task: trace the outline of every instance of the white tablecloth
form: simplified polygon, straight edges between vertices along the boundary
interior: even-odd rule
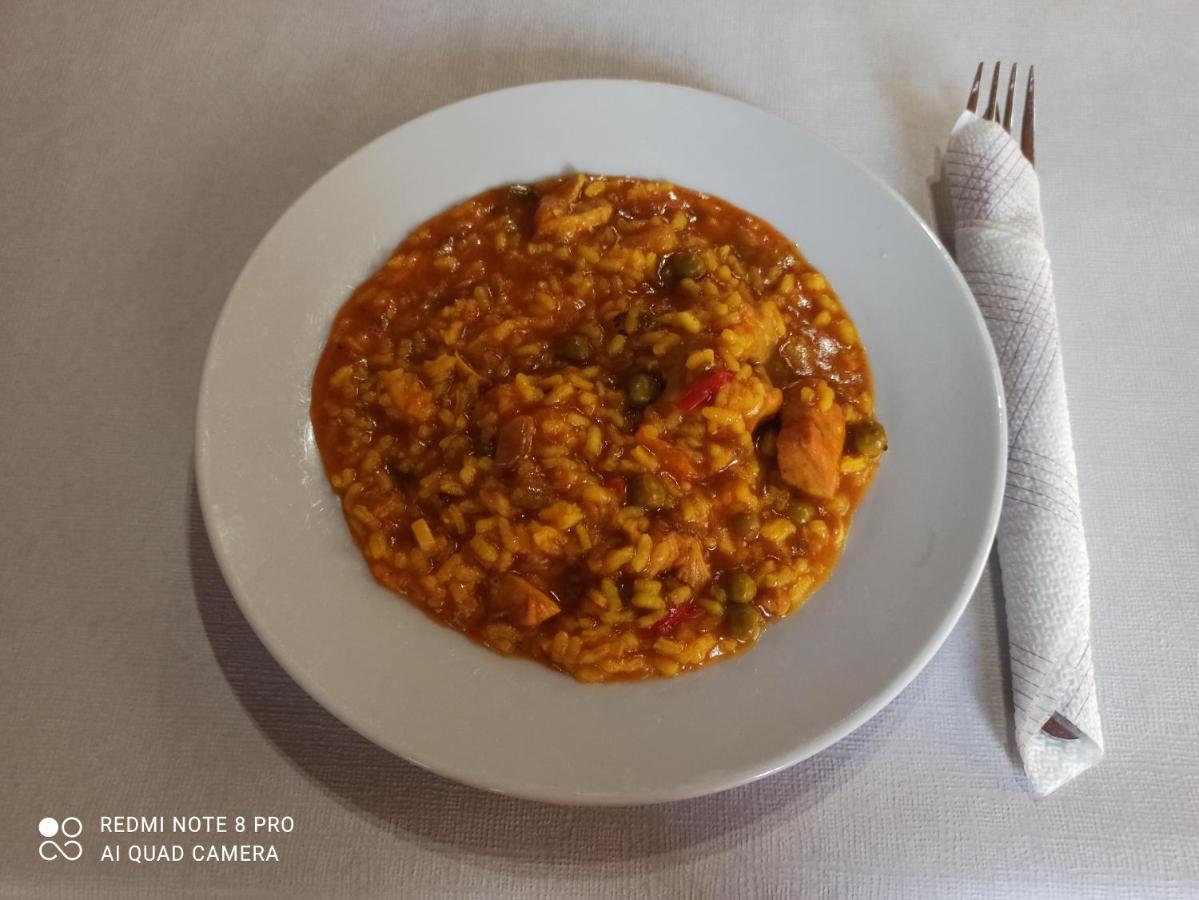
[[[841,4],[828,8],[785,0],[742,11],[733,3],[361,3],[46,3],[9,1],[0,8],[0,680],[0,895],[23,896],[212,894],[244,889],[287,896],[820,896],[1199,895],[1199,620],[1197,547],[1199,140],[1199,8],[1175,3],[1062,2]],[[431,776],[375,748],[336,722],[285,677],[248,630],[218,573],[197,512],[191,469],[193,409],[207,337],[234,278],[264,231],[305,187],[356,147],[407,119],[458,98],[523,81],[613,75],[675,81],[740,97],[809,127],[878,173],[930,218],[928,183],[980,57],[1038,63],[1038,151],[1093,575],[1094,650],[1108,747],[1103,764],[1046,801],[1033,802],[1011,751],[1000,603],[989,572],[960,624],[929,668],[882,715],[830,750],[770,780],[702,800],[634,810],[564,810],[485,795]],[[176,837],[98,834],[99,815],[293,815],[295,832],[274,836],[278,863],[99,862],[101,845],[174,841]],[[76,815],[86,823],[84,860],[39,860],[37,821]]]

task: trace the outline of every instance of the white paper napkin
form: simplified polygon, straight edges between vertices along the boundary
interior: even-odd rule
[[[943,168],[954,217],[955,255],[989,328],[1003,374],[1009,428],[1009,459],[1004,503],[997,540],[1006,607],[1017,745],[1034,793],[1047,795],[1100,760],[1104,751],[1091,654],[1089,570],[1059,344],[1050,260],[1044,243],[1038,178],[1015,141],[997,124],[966,113],[954,127]],[[1079,738],[1068,741],[1045,733],[1041,727],[1056,713]]]

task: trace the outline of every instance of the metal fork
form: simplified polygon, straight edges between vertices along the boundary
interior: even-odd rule
[[[998,93],[1001,63],[997,61],[993,70],[988,101],[982,118],[999,123],[1010,134],[1013,117],[1018,66],[1015,62],[1011,65],[1004,107],[1001,120],[998,99]],[[1035,67],[1030,65],[1024,101],[1021,128],[1021,151],[1030,164],[1035,165]],[[1062,740],[1076,740],[1078,736],[1066,721],[1056,713],[1042,725],[1042,732]],[[971,87],[966,106],[969,111],[976,113],[985,64],[980,61]]]
[[[1001,122],[998,101],[998,93],[1001,63],[997,61],[994,66],[988,102],[982,118],[1001,123],[1003,128],[1010,133],[1014,107],[1014,99],[1017,77],[1017,64],[1013,63],[1011,67],[1006,96],[1006,100]],[[1030,65],[1023,109],[1021,132],[1021,151],[1030,164],[1035,164],[1034,152],[1035,118],[1034,90],[1035,86],[1035,67]],[[984,63],[980,62],[970,91],[966,107],[969,111],[977,113],[977,108],[984,67]]]

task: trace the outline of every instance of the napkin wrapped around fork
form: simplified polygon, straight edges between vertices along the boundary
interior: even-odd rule
[[[1051,267],[1044,240],[1038,177],[1015,140],[997,123],[966,112],[956,124],[947,146],[943,172],[954,219],[955,256],[988,326],[1002,372],[1008,421],[1009,457],[1004,500],[997,540],[1008,631],[1016,744],[1034,793],[1046,796],[1099,761],[1104,753],[1091,651],[1089,562],[1084,534],[1060,349]]]

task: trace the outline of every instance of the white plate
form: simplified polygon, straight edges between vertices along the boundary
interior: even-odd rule
[[[1006,447],[1001,384],[992,348],[968,289],[941,245],[902,200],[869,174],[796,126],[734,100],[675,86],[627,81],[572,81],[529,85],[465,100],[409,122],[358,151],[309,188],[268,233],[239,276],[215,330],[204,371],[197,421],[197,476],[205,521],[225,579],[258,636],[298,683],[345,723],[384,747],[434,771],[476,786],[538,800],[586,804],[628,804],[688,798],[741,784],[795,763],[838,741],[893,699],[930,659],[956,622],[979,577],[998,521]],[[859,328],[874,370],[879,414],[890,432],[891,449],[852,527],[842,562],[829,582],[794,616],[769,628],[752,652],[676,679],[616,685],[584,685],[530,662],[503,658],[430,620],[374,583],[354,546],[319,461],[307,416],[312,373],[335,311],[413,226],[459,200],[500,182],[538,180],[568,169],[661,178],[722,197],[778,226],[831,281]]]

